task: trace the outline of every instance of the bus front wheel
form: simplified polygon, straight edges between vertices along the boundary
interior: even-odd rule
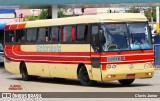
[[[87,70],[85,66],[84,65],[80,68],[78,76],[81,84],[85,86],[88,86],[93,85],[97,82],[89,79],[91,78],[89,78]]]
[[[123,80],[118,80],[120,84],[128,86],[126,85],[129,85],[133,83],[135,79],[125,79]]]

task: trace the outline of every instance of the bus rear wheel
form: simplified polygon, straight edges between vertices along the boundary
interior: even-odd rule
[[[96,82],[97,81],[90,80],[88,74],[87,70],[85,66],[82,66],[79,71],[78,76],[81,84],[85,86],[90,86],[95,84]]]
[[[34,76],[28,75],[28,72],[25,64],[24,62],[21,66],[21,71],[22,79],[25,81],[34,80],[38,77],[36,76]]]
[[[25,81],[29,81],[30,79],[30,75],[29,77],[28,72],[25,64],[23,63],[21,66],[21,71],[22,79]]]
[[[126,79],[122,80],[118,80],[120,84],[125,85],[125,86],[129,85],[133,83],[135,79]]]

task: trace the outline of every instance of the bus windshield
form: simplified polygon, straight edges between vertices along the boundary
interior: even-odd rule
[[[132,39],[131,44],[131,49],[148,49],[152,48],[150,34],[152,33],[149,32],[149,28],[147,23],[130,23],[128,24],[129,26],[129,32],[131,36],[131,41]]]
[[[152,48],[150,36],[149,28],[147,23],[116,23],[112,24],[104,24],[102,28],[104,31],[104,37],[102,41],[102,50],[105,51],[114,51],[125,50],[146,49],[150,49]]]

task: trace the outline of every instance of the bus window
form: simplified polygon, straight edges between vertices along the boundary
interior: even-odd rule
[[[5,34],[5,41],[6,43],[10,43],[14,42],[14,31],[6,31]]]
[[[25,41],[25,30],[23,29],[19,30],[16,30],[16,40],[14,40],[18,43],[24,43]]]
[[[97,25],[93,25],[91,28],[92,40],[93,49],[97,52],[98,50],[99,52],[99,41],[98,30],[98,26]]]
[[[39,28],[38,33],[38,38],[37,42],[46,42],[47,41],[46,36],[47,38],[47,29],[45,28]]]
[[[72,26],[64,26],[62,32],[62,41],[65,42],[71,42],[72,40]]]
[[[34,29],[27,29],[27,40],[25,41],[30,42],[36,42],[37,38],[37,29],[33,28]]]
[[[76,36],[76,40],[79,41],[87,41],[87,38],[88,26],[84,25],[77,25]]]
[[[51,28],[50,29],[50,35],[49,33],[50,38],[50,42],[58,42],[59,29],[58,27],[53,27]]]

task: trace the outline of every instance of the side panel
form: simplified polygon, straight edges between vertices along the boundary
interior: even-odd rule
[[[52,77],[71,78],[77,78],[77,68],[79,64],[80,63],[84,63],[86,66],[89,73],[90,78],[92,78],[91,71],[90,51],[90,45],[88,44],[76,44],[78,45],[72,44],[57,44],[59,45],[53,44],[48,44],[42,45],[38,44],[40,45],[6,45],[5,50],[6,50],[5,57],[8,60],[15,62],[20,63],[20,61],[24,61],[26,64],[29,75],[32,75]],[[6,68],[9,68],[8,70],[11,72],[16,70],[11,69],[9,65],[6,65]],[[18,64],[16,69],[20,67],[19,66]]]
[[[47,64],[49,65],[50,75],[52,77],[67,78],[77,79],[77,71],[76,73],[77,69],[77,64]]]
[[[12,73],[16,74],[20,74],[19,64],[21,64],[19,62],[9,61],[11,60],[4,59],[4,66],[6,70]]]
[[[8,45],[7,48],[5,45],[4,52],[4,58],[5,56],[4,61],[4,66],[6,70],[12,73],[19,74],[20,74],[19,64],[21,64],[17,61],[12,61],[12,56],[10,55],[6,55],[12,53],[12,45]],[[7,57],[10,56],[10,58]]]
[[[86,44],[76,44],[78,45],[72,44],[62,44],[58,45],[54,45],[52,46],[57,46],[59,47],[59,51],[61,51],[54,57],[58,59],[56,61],[55,59],[55,63],[49,64],[48,63],[51,77],[69,78],[75,79],[79,78],[77,76],[77,71],[79,63],[83,63],[87,65],[91,64],[90,63],[90,58],[89,54],[90,49],[90,45]],[[89,71],[89,70],[88,66],[86,66],[88,71]],[[62,55],[63,54],[65,55]]]

